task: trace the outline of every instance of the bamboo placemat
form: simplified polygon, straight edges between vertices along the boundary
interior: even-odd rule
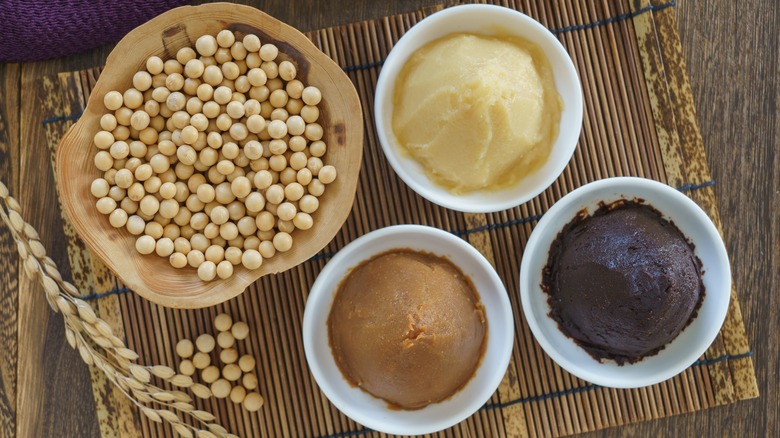
[[[302,316],[309,288],[328,259],[346,243],[374,229],[401,223],[418,223],[443,228],[469,241],[493,262],[509,292],[516,323],[515,346],[507,375],[492,399],[471,418],[437,436],[544,436],[565,435],[695,411],[758,396],[752,357],[735,291],[723,329],[706,354],[678,377],[651,387],[629,390],[602,388],[567,374],[547,357],[531,335],[520,306],[517,276],[524,244],[539,217],[558,199],[575,188],[600,178],[631,175],[657,179],[681,190],[703,207],[719,227],[720,222],[714,198],[715,182],[710,178],[672,10],[675,2],[563,0],[552,7],[546,0],[496,2],[534,17],[556,34],[573,58],[583,85],[585,107],[583,129],[575,156],[560,178],[546,192],[520,207],[493,214],[463,214],[440,208],[422,199],[402,183],[384,159],[373,126],[373,92],[382,63],[397,38],[432,10],[388,17],[308,33],[318,47],[342,66],[354,83],[362,100],[366,130],[363,165],[355,205],[342,230],[324,251],[286,273],[262,278],[241,296],[219,306],[198,310],[173,310],[151,304],[123,287],[100,262],[92,258],[65,219],[73,281],[93,299],[102,317],[114,325],[145,362],[178,365],[172,351],[176,340],[210,330],[214,315],[223,311],[248,322],[255,334],[244,348],[257,359],[261,391],[267,403],[259,413],[250,414],[228,401],[198,401],[200,408],[213,412],[230,431],[242,436],[298,436],[315,437],[378,436],[337,411],[318,389],[306,366],[301,337]],[[45,83],[51,93],[43,105],[48,114],[44,125],[52,150],[72,121],[78,118],[100,69],[59,74]],[[93,369],[93,388],[103,436],[174,436],[170,429],[140,418],[126,400]]]

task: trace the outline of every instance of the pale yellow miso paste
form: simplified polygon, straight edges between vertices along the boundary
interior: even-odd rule
[[[532,43],[515,37],[496,37],[468,34],[454,34],[424,45],[406,63],[397,79],[394,94],[393,130],[402,148],[423,165],[430,177],[438,184],[455,193],[465,193],[483,189],[500,189],[514,184],[544,163],[557,136],[563,104],[555,87],[551,67],[543,52]]]

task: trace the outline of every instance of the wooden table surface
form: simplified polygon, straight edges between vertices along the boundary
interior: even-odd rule
[[[756,0],[681,1],[675,6],[679,29],[711,173],[717,182],[716,193],[734,277],[755,362],[761,397],[705,411],[595,432],[593,436],[778,436],[780,432],[780,309],[777,293],[780,287],[780,114],[780,10],[773,2]],[[8,231],[0,224],[0,437],[100,436],[87,367],[65,342],[61,317],[49,310],[38,285],[25,278]],[[41,126],[42,76],[102,65],[111,48],[106,47],[48,62],[0,65],[0,176],[21,203],[24,215],[39,231],[50,254],[69,277],[64,238],[51,230],[62,230],[48,153]],[[367,1],[268,0],[246,2],[304,31],[409,11],[444,0],[415,0]]]

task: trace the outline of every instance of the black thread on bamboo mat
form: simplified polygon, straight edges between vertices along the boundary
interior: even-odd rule
[[[563,33],[580,30],[584,30],[606,25],[630,19],[642,14],[653,11],[659,11],[667,8],[676,6],[676,2],[674,0],[657,6],[651,4],[633,11],[584,24],[574,25],[554,29],[550,29],[550,32],[557,35]],[[81,110],[80,112],[72,114],[68,116],[58,116],[45,119],[41,122],[44,126],[51,123],[75,120],[79,118],[82,114]],[[384,64],[384,60],[374,62],[343,67],[344,72],[348,72],[378,67]]]
[[[450,231],[451,233],[460,237],[471,234],[484,231],[489,231],[518,225],[539,220],[543,214],[529,216],[499,223],[478,226],[473,228]],[[107,292],[93,294],[82,297],[85,300],[99,299],[110,295],[127,293],[131,290],[123,286],[122,288],[115,288]],[[694,191],[703,188],[715,185],[715,181],[711,180],[700,184],[686,184],[676,188],[679,191]],[[322,252],[311,257],[305,262],[310,262],[324,260],[332,257],[336,254],[332,252]]]
[[[574,25],[554,29],[550,29],[550,32],[556,35],[573,31],[589,29],[614,23],[630,19],[642,14],[653,11],[659,11],[667,8],[676,6],[676,1],[674,0],[657,6],[651,4],[633,11],[584,24]],[[344,72],[349,72],[383,66],[384,60],[374,62],[343,67]],[[51,123],[74,120],[78,119],[82,115],[82,111],[67,116],[58,116],[45,119],[41,122],[44,126]]]
[[[614,23],[630,19],[645,13],[653,11],[659,11],[667,8],[676,6],[676,2],[674,0],[657,6],[651,4],[630,12],[584,24],[567,26],[562,28],[550,29],[549,31],[556,35],[573,31],[589,29]],[[384,60],[374,62],[343,67],[344,72],[349,72],[378,67],[383,66]]]
[[[131,291],[131,289],[124,287],[115,287],[115,288],[106,292],[102,293],[96,293],[81,297],[80,298],[84,300],[90,300],[97,299],[117,294],[122,294],[127,293]]]
[[[595,389],[601,385],[591,384],[581,387],[575,388],[519,399],[501,403],[484,405],[481,409],[500,409],[517,404],[541,401],[551,398],[574,394]],[[753,352],[751,351],[746,353],[734,355],[723,355],[713,359],[700,359],[690,365],[690,367],[706,366],[729,360],[736,360],[753,356]]]
[[[573,31],[589,29],[630,19],[647,12],[655,11],[659,11],[667,8],[676,6],[676,2],[674,0],[657,6],[651,4],[649,5],[633,11],[615,16],[585,24],[568,26],[556,29],[551,29],[550,32],[557,35],[563,33]]]
[[[589,29],[626,20],[651,11],[659,11],[667,8],[676,6],[675,0],[656,6],[652,4],[630,12],[584,24],[567,26],[562,28],[550,29],[550,32],[557,35],[563,33],[580,30]],[[47,118],[42,121],[42,125],[59,122],[76,120],[82,115],[83,110],[68,116],[58,116]],[[374,62],[350,66],[343,67],[344,72],[349,72],[383,66],[384,60]]]
[[[467,235],[483,231],[488,231],[500,228],[503,228],[526,223],[530,222],[537,221],[542,217],[542,214],[538,214],[532,216],[515,219],[499,223],[484,225],[468,229],[457,230],[451,231],[451,233],[460,236]]]
[[[359,70],[373,68],[378,67],[383,65],[384,61],[385,60],[382,60],[378,61],[369,63],[350,66],[345,67],[342,69],[346,72],[349,72]]]
[[[518,404],[530,403],[542,401],[553,398],[585,392],[603,387],[595,384],[590,384],[585,386],[543,394],[512,400],[507,402],[483,405],[479,410],[486,410],[501,409]],[[702,359],[692,363],[690,367],[695,367],[709,365],[729,360],[735,360],[753,356],[753,351],[736,355],[723,355],[713,359]],[[362,435],[374,431],[370,429],[359,430],[344,432],[318,437],[319,438],[339,438]]]
[[[79,110],[79,112],[66,116],[59,116],[47,118],[42,121],[42,125],[45,127],[48,124],[57,122],[68,121],[76,120],[81,116],[83,112]]]
[[[330,258],[334,256],[335,254],[336,253],[329,252],[325,252],[323,253],[317,254],[313,256],[307,260],[308,262],[317,261]]]
[[[728,360],[736,360],[754,356],[752,351],[747,351],[749,352],[735,355],[730,355],[726,354],[713,359],[704,359],[698,360],[691,365],[692,366],[710,365],[714,364]]]
[[[677,190],[682,192],[687,191],[692,191],[707,187],[714,186],[715,184],[715,180],[711,180],[700,184],[692,185],[694,184],[688,184],[678,187]]]
[[[342,438],[361,435],[368,433],[375,432],[371,429],[365,428],[364,429],[352,431],[342,432],[337,433],[325,436],[320,438]]]
[[[601,386],[594,384],[590,384],[582,387],[573,388],[540,395],[523,398],[501,403],[483,405],[480,409],[490,410],[495,409],[501,409],[518,404],[536,402],[558,397],[580,393],[598,388]]]

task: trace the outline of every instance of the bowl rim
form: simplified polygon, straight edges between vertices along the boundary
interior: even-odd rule
[[[421,225],[405,224],[385,227],[370,232],[347,244],[325,266],[317,277],[309,292],[303,318],[302,333],[305,355],[310,370],[318,386],[332,404],[350,418],[368,428],[389,434],[412,435],[432,433],[453,426],[477,412],[492,396],[500,384],[509,365],[514,344],[514,318],[507,290],[494,268],[480,252],[469,243],[449,232],[437,228]],[[318,326],[324,316],[326,322],[335,297],[335,289],[340,282],[355,266],[373,256],[388,250],[376,247],[375,242],[393,238],[402,235],[415,236],[423,247],[433,240],[441,240],[474,262],[471,269],[486,274],[490,281],[491,291],[480,291],[481,300],[485,306],[484,295],[491,292],[501,304],[491,309],[500,321],[506,322],[500,326],[494,326],[495,322],[489,321],[487,344],[483,358],[471,379],[455,395],[460,394],[475,383],[481,384],[473,389],[475,395],[462,409],[451,412],[445,419],[429,423],[424,427],[403,423],[403,413],[420,413],[432,406],[446,406],[453,398],[429,405],[423,409],[412,411],[385,409],[386,419],[378,418],[362,411],[355,399],[341,396],[337,388],[352,387],[340,374],[337,383],[328,378],[323,364],[335,364],[330,347],[326,348],[328,354],[317,353],[315,347],[317,330],[329,330]],[[496,351],[497,360],[485,361],[490,351]],[[502,339],[494,334],[498,331],[504,333],[504,344],[498,343]],[[430,250],[434,254],[451,259],[448,254]],[[364,392],[369,397],[386,405],[385,401]],[[481,377],[477,374],[481,369],[488,370]],[[367,251],[365,256],[356,254],[363,250]],[[496,337],[495,344],[490,343],[491,337]]]
[[[341,228],[349,215],[355,198],[363,152],[364,132],[363,123],[354,117],[362,115],[362,104],[353,83],[340,66],[320,50],[300,31],[254,7],[223,2],[195,6],[185,5],[166,11],[132,30],[120,40],[108,56],[105,67],[94,86],[81,116],[65,133],[57,147],[55,173],[58,191],[65,213],[80,238],[97,258],[117,277],[135,293],[157,304],[174,308],[201,308],[219,304],[241,294],[262,276],[285,271],[306,261],[328,244]],[[103,113],[102,96],[118,83],[130,83],[136,57],[128,59],[124,54],[140,41],[161,39],[160,53],[168,50],[163,41],[170,36],[165,31],[186,27],[182,22],[182,16],[197,20],[210,16],[224,28],[235,25],[239,31],[246,26],[256,29],[271,39],[291,46],[308,64],[307,68],[319,71],[318,84],[325,83],[339,91],[329,101],[345,113],[336,120],[345,124],[343,133],[330,134],[335,139],[343,135],[343,141],[336,142],[344,155],[340,160],[346,165],[355,165],[354,171],[343,172],[326,194],[334,205],[332,209],[319,208],[328,211],[327,217],[319,213],[323,227],[308,232],[312,234],[332,233],[331,239],[320,241],[314,236],[306,239],[313,242],[297,251],[295,245],[289,253],[291,261],[283,263],[270,260],[257,270],[251,272],[238,264],[232,277],[202,283],[201,287],[191,286],[198,276],[193,268],[187,267],[176,273],[181,279],[171,280],[172,274],[166,274],[169,283],[148,281],[143,269],[170,267],[168,261],[155,255],[137,257],[155,257],[163,261],[139,261],[123,269],[123,264],[113,260],[116,253],[127,262],[126,252],[136,250],[122,243],[112,242],[114,235],[121,241],[131,238],[126,230],[119,230],[120,234],[113,234],[106,217],[94,211],[94,199],[87,188],[72,175],[83,168],[79,160],[66,155],[88,151],[90,164],[94,151],[91,141],[93,135],[98,129],[97,120]],[[90,233],[96,220],[100,220],[100,234],[93,237]],[[128,71],[127,78],[115,79],[123,69]],[[186,293],[173,293],[180,284]],[[92,209],[84,213],[86,203],[92,204]],[[97,219],[83,216],[98,215]],[[87,136],[90,143],[83,145]],[[86,196],[90,201],[79,200]]]
[[[518,11],[496,5],[482,4],[469,4],[450,7],[426,17],[406,32],[393,47],[383,64],[377,83],[374,104],[374,118],[378,139],[385,156],[398,176],[416,193],[437,205],[457,211],[472,213],[487,213],[500,211],[520,205],[536,197],[554,183],[567,166],[577,146],[582,128],[583,114],[583,95],[580,79],[572,59],[562,44],[550,30],[534,19]],[[418,163],[409,157],[405,157],[397,145],[390,125],[384,119],[392,120],[392,95],[395,88],[396,74],[418,47],[450,34],[457,33],[459,29],[445,29],[447,21],[475,14],[509,17],[538,36],[536,43],[542,41],[554,51],[546,54],[549,59],[554,59],[565,67],[553,71],[556,87],[565,105],[564,112],[572,111],[569,118],[561,117],[558,136],[553,144],[552,149],[560,142],[559,150],[552,150],[546,162],[554,164],[548,170],[544,164],[530,175],[546,170],[547,176],[528,189],[520,191],[520,185],[524,178],[514,185],[497,191],[489,190],[479,190],[459,195],[451,193],[431,180]],[[576,92],[565,94],[559,92],[562,85],[576,87]],[[496,33],[496,29],[482,28],[478,33],[490,34]],[[445,30],[439,31],[429,31],[439,26]],[[499,28],[497,33],[502,34],[508,30]],[[385,108],[389,108],[391,115],[386,115]],[[436,34],[429,38],[428,33]]]
[[[658,181],[635,177],[612,177],[585,184],[566,195],[557,202],[543,215],[529,238],[524,250],[520,271],[519,291],[524,314],[531,330],[539,344],[550,357],[565,370],[578,377],[601,386],[616,388],[637,388],[656,384],[676,376],[695,363],[714,341],[727,315],[731,291],[731,272],[725,245],[717,228],[707,214],[690,198],[676,189]],[[712,256],[717,266],[704,266],[704,276],[709,271],[715,271],[718,279],[724,279],[714,289],[710,283],[705,292],[704,302],[713,307],[714,316],[704,322],[699,307],[699,315],[673,340],[663,350],[636,363],[615,366],[613,361],[599,362],[587,355],[596,371],[592,371],[585,365],[568,357],[548,338],[540,320],[544,320],[546,325],[554,324],[556,330],[580,351],[586,352],[569,337],[561,332],[556,322],[550,317],[546,294],[539,285],[530,284],[532,278],[531,269],[538,269],[546,265],[551,242],[559,233],[561,228],[575,217],[578,211],[587,206],[592,213],[595,202],[585,201],[590,196],[598,197],[602,201],[633,198],[638,196],[661,212],[664,218],[690,216],[704,235],[696,240],[690,234],[682,233],[698,248],[702,247],[701,243],[706,239],[714,249]],[[680,359],[672,361],[668,348],[698,321],[706,328],[705,333],[696,338],[694,345],[687,343],[687,349]],[[640,376],[632,375],[630,380],[622,376],[621,370],[650,368],[649,360],[664,361],[663,369],[644,373]],[[664,211],[656,206],[653,199],[646,199],[644,193],[651,193],[658,199],[666,198],[681,206],[679,211]],[[531,294],[543,297],[544,311],[533,306]],[[562,222],[561,226],[551,230],[554,221]],[[643,196],[638,195],[631,190],[644,190]],[[613,189],[619,190],[620,196],[611,193]]]

